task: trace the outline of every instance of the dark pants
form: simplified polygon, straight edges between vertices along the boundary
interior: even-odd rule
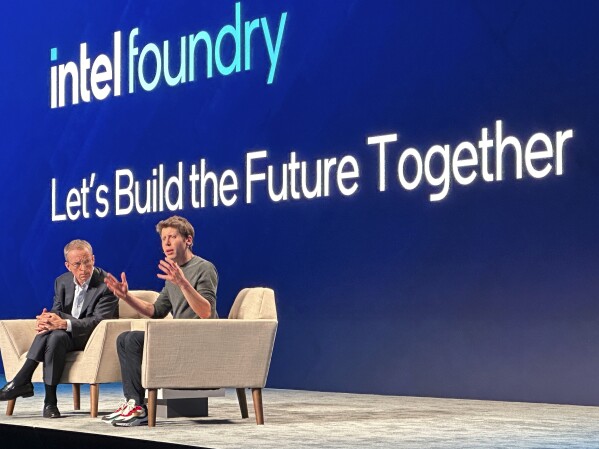
[[[75,350],[84,349],[76,347],[70,334],[63,330],[56,330],[36,335],[27,355],[27,358],[39,362],[43,362],[43,380],[45,384],[54,386],[59,384],[65,366],[66,356],[67,352]]]
[[[141,383],[141,371],[144,341],[144,332],[140,331],[129,331],[119,335],[117,339],[117,350],[120,363],[123,387],[124,395],[127,400],[134,399],[137,405],[143,405],[145,401],[145,390]]]

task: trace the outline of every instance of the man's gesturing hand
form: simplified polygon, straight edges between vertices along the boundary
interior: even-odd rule
[[[167,258],[164,259],[160,261],[158,267],[165,274],[157,274],[157,277],[164,280],[167,280],[175,284],[181,288],[188,282],[182,270],[177,263]]]
[[[110,290],[120,299],[124,300],[127,296],[128,292],[128,285],[125,273],[123,272],[121,275],[121,282],[118,281],[112,274],[108,273],[105,279],[105,282]]]

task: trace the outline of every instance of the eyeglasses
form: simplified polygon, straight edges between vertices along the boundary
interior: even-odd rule
[[[89,259],[85,259],[87,260],[79,261],[81,262],[71,263],[69,261],[69,265],[74,268],[72,269],[78,270],[82,267],[86,268],[91,266],[93,265],[93,261]]]

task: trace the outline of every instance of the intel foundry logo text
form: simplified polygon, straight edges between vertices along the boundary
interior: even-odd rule
[[[50,49],[50,61],[56,64],[50,68],[50,107],[54,109],[86,102],[104,100],[111,96],[120,96],[123,91],[123,71],[126,75],[126,92],[133,94],[140,88],[146,91],[153,91],[162,81],[172,87],[189,82],[194,82],[201,77],[212,78],[216,72],[224,77],[237,72],[252,70],[252,45],[265,45],[270,64],[265,83],[272,84],[276,74],[287,16],[287,11],[281,14],[278,24],[270,24],[266,17],[242,21],[241,1],[235,4],[234,24],[225,24],[214,38],[206,31],[200,31],[194,34],[180,36],[179,55],[173,56],[178,46],[167,39],[160,43],[144,42],[140,28],[136,27],[129,32],[124,50],[121,31],[114,31],[112,53],[89,56],[88,43],[80,43],[79,62],[71,61],[58,64],[59,58],[58,48]],[[222,52],[223,42],[234,47],[232,60],[224,60]]]

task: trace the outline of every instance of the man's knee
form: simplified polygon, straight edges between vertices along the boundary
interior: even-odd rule
[[[129,340],[129,344],[131,347],[138,348],[143,348],[145,333],[142,331],[131,331],[130,333]]]
[[[120,334],[117,338],[117,348],[119,352],[128,352],[135,351],[143,347],[144,335],[143,331],[128,331]]]
[[[70,336],[66,331],[62,330],[55,330],[48,333],[46,340],[46,350],[50,349],[54,349],[60,347],[68,347],[70,342]]]
[[[120,348],[125,348],[126,344],[127,336],[130,332],[129,330],[118,335],[117,340],[117,347]]]

